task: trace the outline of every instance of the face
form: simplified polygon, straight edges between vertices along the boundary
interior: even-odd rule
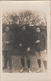
[[[38,33],[40,32],[40,28],[38,26],[36,29],[37,34]]]
[[[5,30],[7,32],[9,32],[10,28],[9,30],[9,27],[6,27]]]
[[[26,29],[24,25],[21,29],[22,31],[26,31],[24,30]]]

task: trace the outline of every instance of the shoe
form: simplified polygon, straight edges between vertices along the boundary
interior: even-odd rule
[[[42,72],[47,72],[47,70],[43,69]]]
[[[24,68],[23,67],[20,71],[20,73],[24,72]]]
[[[37,73],[42,72],[42,69],[40,67],[37,71]]]
[[[31,73],[33,72],[29,69],[31,68],[28,69],[29,73]]]

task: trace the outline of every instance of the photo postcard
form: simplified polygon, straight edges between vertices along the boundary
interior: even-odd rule
[[[1,22],[0,25],[1,30],[0,28],[1,46],[0,44],[1,48],[0,56],[1,62],[1,81],[15,81],[13,80],[18,81],[51,81],[50,75],[51,69],[51,65],[50,60],[51,62],[50,45],[50,28],[51,30],[50,21],[50,1],[1,1],[0,4],[1,5],[0,8],[1,13],[0,13],[1,15],[0,16],[1,20],[0,21]]]

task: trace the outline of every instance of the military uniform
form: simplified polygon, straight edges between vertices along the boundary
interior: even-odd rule
[[[33,35],[33,48],[36,54],[36,58],[39,59],[43,59],[44,57],[44,51],[47,47],[46,35],[45,34],[40,32],[41,33],[37,33]],[[38,40],[40,40],[40,42],[38,43],[35,42]]]
[[[19,44],[22,44],[21,48],[19,45],[20,56],[21,54],[22,57],[26,55],[26,57],[29,53],[28,51],[27,53],[27,48],[30,47],[30,39],[29,32],[25,31],[23,31],[19,32],[19,33],[18,37],[19,35],[18,40]]]
[[[33,35],[33,48],[35,52],[36,58],[39,68],[37,71],[38,72],[40,72],[44,70],[42,67],[48,65],[47,64],[47,61],[44,60],[46,60],[46,56],[47,54],[45,52],[47,43],[46,45],[46,35],[44,33],[40,32],[35,32],[37,33]],[[43,65],[44,66],[42,66],[42,65]]]
[[[41,33],[35,33],[37,34],[33,35],[33,40],[34,50],[37,51],[44,51],[42,50],[46,49],[46,38],[45,34],[44,34],[40,32]],[[40,40],[40,42],[38,43],[35,42],[38,40]]]
[[[21,31],[18,36],[19,36],[18,39],[19,44],[22,44],[22,46],[19,46],[19,49],[21,58],[21,62],[23,69],[22,68],[20,72],[23,72],[25,67],[24,60],[25,57],[27,61],[28,68],[30,68],[30,51],[27,50],[29,46],[30,49],[30,39],[29,32],[25,31]]]
[[[3,54],[5,59],[4,63],[5,62],[4,64],[6,65],[3,66],[7,67],[7,60],[9,60],[9,65],[11,69],[11,63],[12,65],[11,60],[11,54],[12,50],[14,47],[15,38],[13,34],[14,33],[9,32],[5,33],[7,32],[3,33],[2,38],[2,46]],[[6,41],[10,42],[7,44],[4,42]]]

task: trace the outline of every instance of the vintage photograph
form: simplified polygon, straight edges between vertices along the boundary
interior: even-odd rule
[[[47,13],[48,15],[47,11],[48,12],[46,7],[49,5],[45,3],[47,2],[40,2],[38,3],[34,1],[34,2],[29,1],[29,2],[27,1],[23,2],[25,1],[9,2],[4,1],[6,2],[2,2],[2,72],[5,73],[46,73],[47,71],[47,54],[48,56],[47,49],[48,51],[47,46],[47,33],[48,35],[47,30],[48,32],[47,27]]]

